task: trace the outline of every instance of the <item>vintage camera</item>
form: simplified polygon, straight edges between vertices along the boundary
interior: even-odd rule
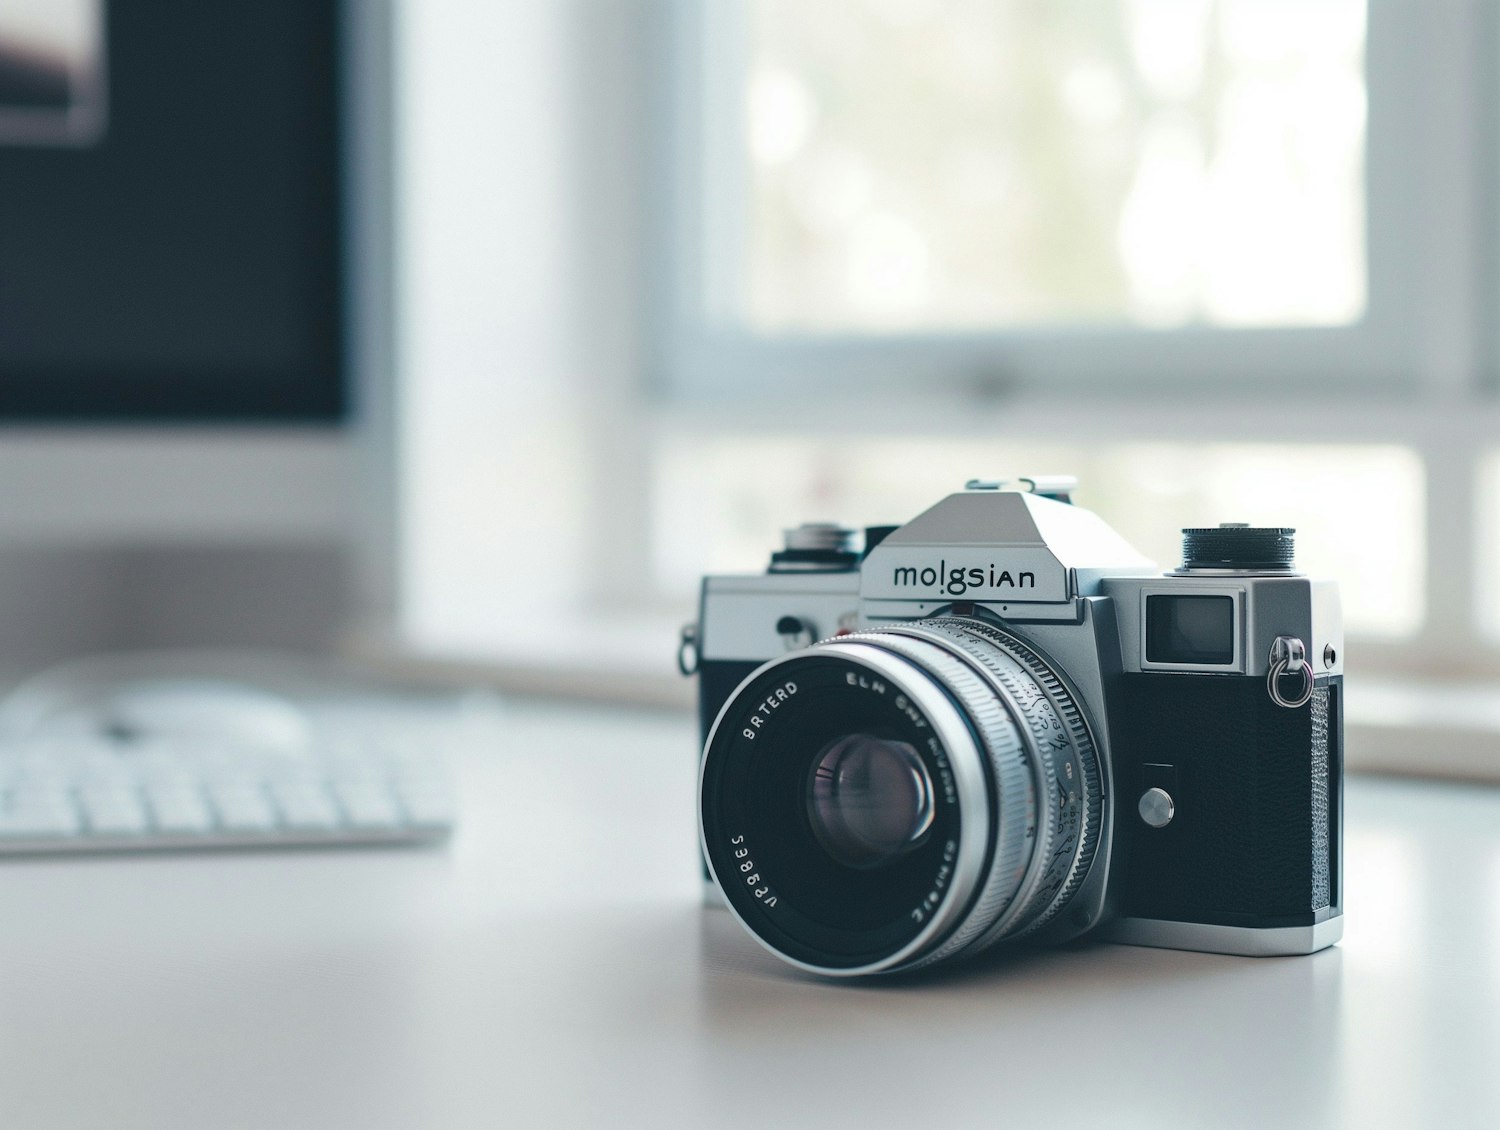
[[[1006,484],[975,481],[904,525],[857,532],[820,524],[794,529],[764,575],[705,577],[698,625],[684,631],[684,670],[698,672],[703,740],[699,794],[701,849],[721,897],[754,937],[790,964],[840,976],[911,970],[1021,939],[1055,945],[1088,934],[1117,942],[1245,955],[1305,954],[1333,944],[1342,935],[1342,625],[1336,585],[1295,571],[1292,530],[1235,525],[1185,530],[1182,567],[1163,575],[1093,513],[1071,504],[1072,479],[1036,477]]]

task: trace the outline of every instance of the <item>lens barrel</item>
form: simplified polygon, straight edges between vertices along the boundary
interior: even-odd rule
[[[770,662],[753,673],[726,702],[709,736],[700,774],[700,830],[706,859],[729,905],[752,935],[783,959],[811,971],[842,976],[912,969],[970,954],[1038,929],[1060,912],[1089,870],[1097,841],[1102,803],[1098,759],[1082,710],[1055,668],[1025,642],[986,621],[938,617],[840,637]]]

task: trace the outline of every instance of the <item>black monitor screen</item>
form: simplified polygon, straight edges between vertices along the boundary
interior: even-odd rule
[[[10,0],[0,6],[0,417],[69,419],[334,419],[343,409],[337,13],[334,0]]]

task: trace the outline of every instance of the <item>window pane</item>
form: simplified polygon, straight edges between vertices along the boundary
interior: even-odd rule
[[[704,572],[761,571],[784,529],[804,521],[831,520],[854,526],[902,523],[977,476],[1060,470],[1080,476],[1079,503],[1095,510],[1165,569],[1180,564],[1180,528],[1232,521],[1296,528],[1298,568],[1339,581],[1348,628],[1366,636],[1400,637],[1413,634],[1424,620],[1424,508],[1422,463],[1409,448],[1376,445],[1120,444],[1104,445],[1028,444],[930,438],[817,441],[804,438],[680,438],[662,445],[655,469],[654,566],[658,583],[678,593],[691,592]],[[1366,553],[1370,528],[1387,530],[1377,569]]]
[[[715,203],[743,232],[744,265],[729,286],[740,294],[741,316],[758,332],[942,331],[1060,323],[1253,326],[1340,325],[1360,320],[1366,304],[1364,6],[1361,0],[816,0],[748,0],[744,156],[748,186]]]
[[[1475,575],[1476,579],[1477,622],[1482,634],[1500,641],[1500,451],[1493,451],[1480,460],[1479,471],[1477,524],[1475,538],[1477,558]]]

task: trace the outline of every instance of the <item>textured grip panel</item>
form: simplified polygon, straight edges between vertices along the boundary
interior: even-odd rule
[[[1116,746],[1126,868],[1119,890],[1125,915],[1150,918],[1250,926],[1305,923],[1331,904],[1333,824],[1330,765],[1337,765],[1329,689],[1320,687],[1308,705],[1290,710],[1271,703],[1261,679],[1156,673],[1126,676],[1122,702],[1127,739]],[[1153,784],[1167,774],[1177,813],[1168,827],[1153,829],[1134,816],[1134,804],[1149,779]]]
[[[1319,910],[1331,906],[1331,881],[1329,767],[1329,691],[1324,688],[1315,691],[1310,704],[1312,731],[1311,769],[1312,785],[1311,811],[1312,819],[1312,909]]]

